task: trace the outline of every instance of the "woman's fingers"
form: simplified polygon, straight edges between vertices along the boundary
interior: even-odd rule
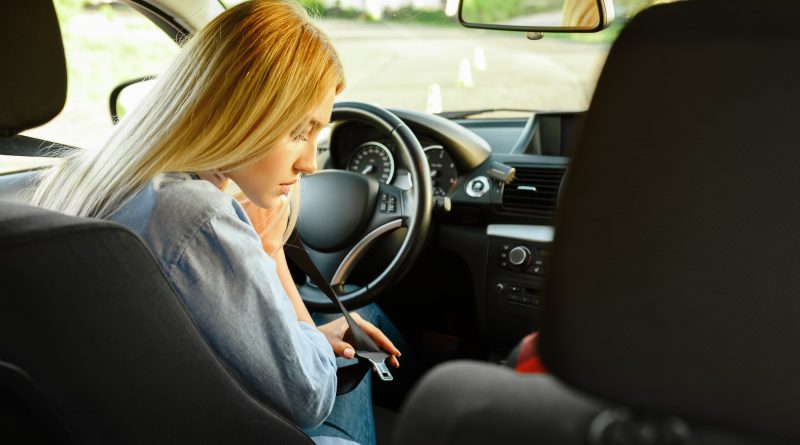
[[[352,345],[340,339],[336,338],[330,338],[329,336],[329,341],[336,355],[347,359],[351,359],[355,356],[355,351]]]
[[[354,357],[355,352],[353,346],[343,339],[348,328],[347,324],[343,317],[332,322],[318,327],[318,329],[324,332],[328,338],[333,348],[336,355],[350,359]],[[382,349],[391,354],[387,361],[396,368],[400,367],[398,358],[401,354],[388,337],[378,328],[368,321],[364,320],[359,314],[354,312],[351,315],[353,319],[366,334]]]
[[[380,347],[394,356],[401,357],[401,352],[397,349],[389,338],[378,328],[371,323],[358,317],[357,322],[364,332],[368,334],[378,345]]]
[[[401,357],[401,352],[397,349],[389,338],[378,328],[368,321],[363,319],[358,313],[353,313],[353,318],[362,330],[374,340],[378,346],[391,354],[387,361],[396,368],[399,368],[399,362],[398,357]]]

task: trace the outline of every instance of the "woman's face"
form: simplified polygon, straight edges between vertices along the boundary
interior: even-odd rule
[[[308,118],[308,124],[296,134],[287,135],[261,159],[254,163],[227,173],[228,177],[233,180],[252,203],[261,208],[274,208],[283,196],[287,195],[298,179],[300,173],[311,174],[317,170],[316,161],[317,151],[316,140],[320,130],[329,123],[336,91],[332,88],[322,102],[313,108]]]

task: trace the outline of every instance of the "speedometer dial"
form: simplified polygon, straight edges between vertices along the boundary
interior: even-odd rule
[[[433,145],[425,148],[424,151],[429,165],[431,176],[434,196],[446,196],[453,190],[457,182],[458,174],[451,156],[439,145]]]
[[[390,151],[386,146],[378,142],[370,141],[359,146],[352,155],[348,164],[348,170],[375,177],[380,181],[387,184],[393,179],[395,167],[394,160]]]

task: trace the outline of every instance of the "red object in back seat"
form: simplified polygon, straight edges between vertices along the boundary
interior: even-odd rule
[[[538,353],[538,332],[533,332],[527,336],[520,342],[519,351],[514,368],[517,371],[523,373],[548,373],[548,371],[543,364]]]

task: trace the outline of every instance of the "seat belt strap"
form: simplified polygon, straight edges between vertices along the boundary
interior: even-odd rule
[[[357,324],[352,318],[349,312],[338,298],[334,290],[310,258],[298,233],[295,231],[284,246],[284,251],[287,257],[293,261],[323,292],[337,307],[344,317],[349,327],[358,363],[337,369],[337,395],[349,392],[359,384],[365,374],[370,368],[374,369],[381,380],[386,381],[393,381],[393,377],[384,361],[389,357],[388,353],[380,349],[375,343]]]

